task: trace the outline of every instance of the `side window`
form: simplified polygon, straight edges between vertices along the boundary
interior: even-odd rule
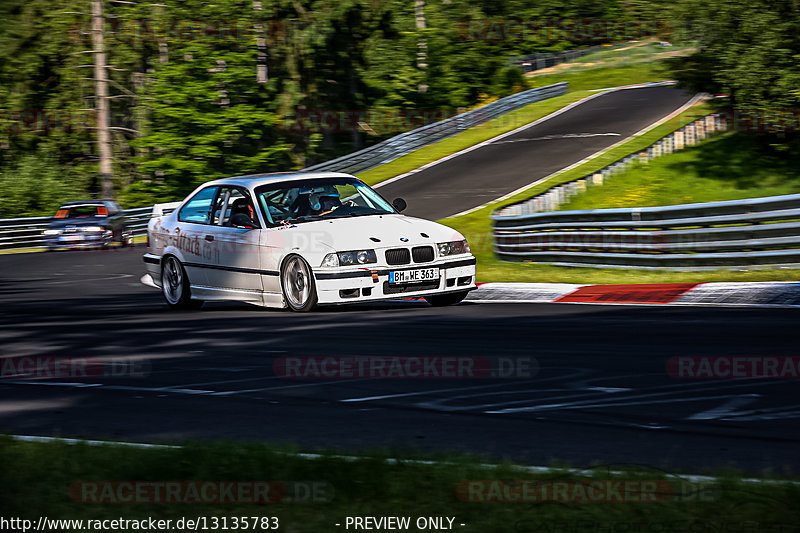
[[[222,225],[243,228],[260,228],[251,199],[249,194],[238,188],[231,188],[230,194],[223,219]]]
[[[220,188],[220,192],[217,196],[212,209],[211,214],[211,224],[216,225],[220,225],[220,218],[223,214],[223,209],[228,201],[228,198],[231,193],[231,189],[227,187]]]
[[[208,224],[210,216],[211,206],[218,188],[216,187],[209,187],[200,191],[185,204],[181,209],[178,215],[178,220],[182,222],[190,222],[195,223]]]

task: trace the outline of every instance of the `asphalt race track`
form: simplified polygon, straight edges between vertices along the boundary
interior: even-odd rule
[[[338,448],[351,453],[377,448],[437,451],[464,451],[536,465],[562,461],[575,465],[638,463],[666,469],[701,472],[729,465],[751,472],[769,468],[775,474],[799,470],[797,379],[676,379],[664,369],[671,356],[797,355],[798,310],[466,303],[450,308],[433,308],[415,301],[337,308],[301,315],[234,304],[211,304],[196,312],[169,312],[157,291],[140,285],[142,247],[137,249],[0,256],[1,357],[115,358],[120,374],[133,363],[134,375],[21,379],[5,373],[0,378],[0,433],[160,442],[194,438],[255,439],[298,444],[307,449]],[[496,369],[526,361],[532,369],[511,377],[432,378],[320,377],[300,379],[275,375],[274,361],[291,356],[353,356],[483,357]]]
[[[455,158],[443,162],[377,188],[381,195],[390,200],[400,196],[408,202],[408,208],[405,214],[436,220],[456,214],[491,201],[579,161],[632,135],[681,107],[694,95],[672,86],[654,86],[616,91],[596,97],[561,114]]]

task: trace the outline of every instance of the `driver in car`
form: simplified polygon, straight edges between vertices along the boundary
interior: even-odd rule
[[[324,186],[320,192],[315,192],[309,195],[309,202],[313,210],[318,212],[317,216],[323,216],[331,213],[343,205],[340,199],[339,193],[335,186]]]

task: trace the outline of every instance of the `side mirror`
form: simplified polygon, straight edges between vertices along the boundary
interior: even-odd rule
[[[397,198],[392,201],[392,206],[399,212],[401,212],[406,209],[407,205],[406,201],[401,198]]]

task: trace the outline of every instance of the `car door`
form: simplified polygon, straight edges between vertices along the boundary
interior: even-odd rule
[[[198,192],[187,202],[183,205],[178,213],[176,225],[171,229],[170,242],[180,250],[184,263],[184,267],[192,285],[204,286],[208,284],[208,269],[215,261],[213,239],[209,240],[207,237],[213,228],[211,224],[211,209],[219,190],[218,186],[213,186],[202,189]]]
[[[204,238],[213,243],[216,252],[213,258],[213,266],[207,270],[208,285],[211,287],[239,291],[253,291],[258,293],[262,292],[261,273],[261,258],[259,242],[260,226],[257,215],[252,209],[253,205],[250,195],[245,189],[231,186],[222,186],[216,200],[211,213],[211,224]],[[231,221],[232,212],[236,209],[241,209],[243,205],[250,205],[251,223],[236,227]]]

